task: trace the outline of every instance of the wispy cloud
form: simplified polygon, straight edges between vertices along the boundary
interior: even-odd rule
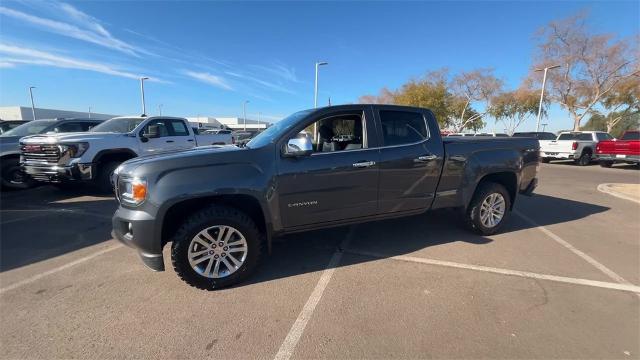
[[[15,67],[15,64],[10,62],[4,61],[0,61],[0,68],[10,68]]]
[[[264,87],[274,90],[290,94],[294,94],[293,91],[278,84],[260,79],[253,76],[238,72],[234,71],[225,71],[226,74],[234,77],[242,79],[251,81]]]
[[[8,64],[6,67],[11,67],[17,64],[29,64],[83,70],[95,72],[132,79],[139,79],[141,75],[119,69],[112,65],[76,59],[58,55],[43,51],[15,45],[0,43],[0,54],[3,54],[3,63]],[[150,78],[149,81],[161,82],[166,83],[166,81],[156,78]]]
[[[292,82],[300,82],[296,76],[295,69],[287,67],[284,63],[276,62],[269,66],[259,65],[252,65],[253,68],[261,70],[281,78],[284,80]]]
[[[195,79],[213,86],[227,90],[233,90],[233,88],[228,84],[227,80],[220,76],[214,75],[210,73],[206,72],[198,72],[186,70],[183,72],[188,76]]]
[[[142,54],[148,54],[148,52],[142,49],[116,38],[100,24],[98,20],[68,4],[63,3],[58,4],[60,10],[76,23],[75,25],[68,23],[41,17],[29,14],[13,9],[2,6],[0,6],[0,14],[11,17],[50,32],[84,41],[115,50],[130,55],[138,57]]]

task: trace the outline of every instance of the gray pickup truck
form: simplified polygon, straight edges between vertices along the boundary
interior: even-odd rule
[[[209,290],[230,286],[243,280],[255,269],[262,254],[270,252],[272,238],[282,234],[418,214],[434,209],[458,208],[467,225],[478,234],[490,235],[500,230],[510,213],[518,193],[531,194],[536,186],[540,146],[535,138],[441,138],[438,125],[431,111],[420,108],[383,105],[342,105],[298,112],[276,123],[254,138],[244,147],[211,147],[175,153],[141,157],[127,161],[117,168],[112,179],[120,205],[113,218],[113,235],[122,242],[137,249],[143,262],[153,270],[164,271],[163,246],[171,242],[171,260],[176,273],[191,286]]]

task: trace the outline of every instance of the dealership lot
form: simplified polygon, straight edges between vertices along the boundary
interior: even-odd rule
[[[578,167],[568,163],[542,164],[539,187],[534,198],[520,197],[505,232],[488,238],[468,233],[452,211],[435,212],[420,216],[293,235],[277,240],[272,253],[250,281],[234,288],[209,293],[191,288],[177,278],[169,265],[166,273],[154,273],[144,268],[134,252],[110,238],[110,218],[117,205],[112,198],[92,195],[90,191],[61,192],[51,187],[2,194],[0,272],[0,358],[194,358],[199,357],[234,358],[413,358],[436,357],[459,358],[639,358],[640,348],[640,205],[596,190],[601,183],[640,183],[640,172],[629,165],[605,169],[598,166]]]

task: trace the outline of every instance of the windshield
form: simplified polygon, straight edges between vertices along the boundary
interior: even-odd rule
[[[622,136],[621,140],[640,140],[640,132],[627,132]]]
[[[123,133],[128,133],[134,130],[141,122],[145,120],[144,118],[113,118],[96,126],[89,131],[92,132],[100,132]]]
[[[40,134],[51,125],[57,121],[55,120],[34,120],[16,127],[4,133],[0,136],[5,137],[11,137],[15,136],[22,137],[30,135]]]
[[[284,133],[293,127],[300,120],[309,114],[314,110],[303,110],[295,113],[275,123],[259,134],[247,143],[246,147],[251,148],[257,148],[263,146],[272,142]]]

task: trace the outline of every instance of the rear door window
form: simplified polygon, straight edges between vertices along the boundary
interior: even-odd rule
[[[562,135],[561,133],[558,139],[559,140],[578,140],[578,135],[580,134],[572,133],[563,133]]]
[[[622,136],[621,140],[640,140],[640,132],[627,132]]]
[[[596,133],[597,140],[600,141],[610,140],[614,138],[609,134],[607,133]]]
[[[166,121],[171,133],[171,136],[188,136],[189,134],[188,129],[184,122],[180,120],[174,119],[170,119],[172,120],[166,120]]]
[[[416,143],[424,140],[429,137],[425,119],[423,114],[415,112],[388,110],[381,110],[379,113],[381,122],[384,146],[390,146]]]
[[[583,141],[592,141],[592,134],[590,133],[582,133],[580,134],[579,135],[578,140]]]

